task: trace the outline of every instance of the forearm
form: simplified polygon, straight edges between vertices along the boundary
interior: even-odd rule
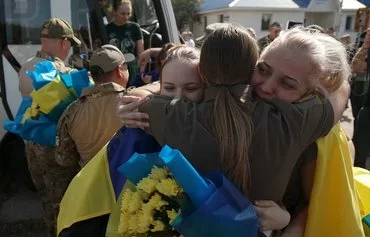
[[[303,237],[304,235],[307,217],[308,211],[308,207],[306,206],[303,210],[298,213],[290,222],[283,232],[281,236],[282,237]]]
[[[331,104],[333,108],[334,114],[334,123],[333,125],[337,123],[341,118],[344,111],[348,102],[348,99],[350,95],[350,86],[348,82],[346,80],[339,89],[331,94],[329,97],[329,101]]]
[[[136,41],[136,53],[138,54],[136,54],[138,57],[143,53],[144,49],[144,42],[143,40],[140,40]]]
[[[143,98],[149,95],[155,94],[159,94],[160,92],[160,83],[156,82],[150,84],[148,84],[141,87],[136,88],[132,89],[127,92],[127,95],[132,96],[137,96]]]
[[[352,72],[355,73],[361,73],[366,72],[366,57],[368,49],[361,47],[356,53],[352,60]]]

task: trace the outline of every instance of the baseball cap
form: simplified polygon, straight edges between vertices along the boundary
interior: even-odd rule
[[[56,39],[60,39],[67,38],[71,41],[73,45],[80,45],[81,41],[75,36],[72,28],[68,23],[68,22],[63,19],[59,18],[51,18],[43,23],[43,24],[40,31],[40,36],[42,37]]]
[[[101,74],[107,73],[112,71],[117,67],[123,64],[124,63],[131,62],[135,60],[135,56],[133,54],[129,53],[123,54],[117,47],[112,45],[106,44],[95,50],[92,55],[90,61],[90,67],[91,71],[96,73]]]

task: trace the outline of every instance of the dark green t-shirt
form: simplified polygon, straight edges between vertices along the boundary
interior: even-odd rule
[[[107,25],[108,42],[113,45],[117,47],[124,53],[131,53],[138,57],[136,49],[136,41],[143,39],[143,36],[140,27],[137,23],[128,21],[128,22],[121,26],[114,24],[113,22]],[[137,71],[137,64],[136,60],[128,63],[129,75],[129,86],[132,79],[136,77]]]
[[[143,39],[143,36],[139,26],[137,23],[128,21],[127,23],[121,26],[118,26],[112,22],[112,23],[108,24],[107,27],[108,40],[109,44],[115,45],[117,47],[124,53],[131,53],[137,56],[136,53],[136,41]]]

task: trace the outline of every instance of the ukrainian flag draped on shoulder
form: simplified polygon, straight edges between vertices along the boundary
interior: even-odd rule
[[[115,135],[107,145],[103,147],[100,151],[75,177],[71,182],[60,204],[60,211],[58,217],[57,231],[58,236],[62,230],[70,227],[74,224],[92,218],[101,216],[110,213],[126,181],[125,177],[117,171],[118,167],[127,161],[135,152],[146,153],[158,152],[161,148],[154,138],[140,129],[127,128],[122,127]]]
[[[327,136],[321,138],[316,141],[318,148],[318,154],[313,188],[310,200],[308,215],[305,233],[305,237],[329,236],[344,237],[354,236],[359,237],[364,236],[356,190],[348,144],[346,134],[338,123],[331,130]]]
[[[80,96],[82,90],[87,87],[94,85],[89,79],[86,68],[79,71],[75,70],[66,74],[62,74],[58,72],[51,61],[46,60],[35,64],[35,71],[27,71],[27,75],[31,78],[34,90],[29,97],[24,97],[14,120],[6,120],[4,124],[4,129],[8,131],[16,134],[28,141],[32,141],[38,144],[54,146],[56,142],[56,126],[59,119],[64,110],[75,100]]]
[[[362,168],[356,167],[354,167],[353,170],[356,188],[357,191],[360,208],[361,218],[362,218],[365,234],[365,236],[370,237],[370,171]]]

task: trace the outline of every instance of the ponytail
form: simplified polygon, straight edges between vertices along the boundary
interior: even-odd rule
[[[251,143],[252,129],[253,125],[250,117],[245,112],[245,108],[240,108],[243,106],[239,100],[233,97],[228,88],[224,87],[219,89],[215,99],[213,123],[214,131],[220,145],[220,161],[223,171],[239,189],[247,196],[250,182],[250,165],[248,151]]]

